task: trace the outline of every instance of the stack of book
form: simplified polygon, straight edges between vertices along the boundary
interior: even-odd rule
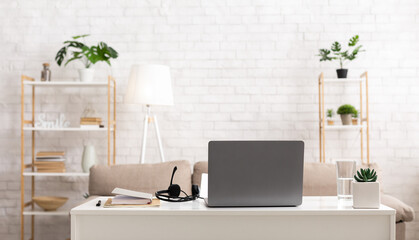
[[[65,164],[64,162],[64,158],[65,152],[39,152],[36,154],[35,163],[36,171],[39,172],[66,172]]]
[[[89,117],[82,117],[80,121],[80,127],[83,128],[99,128],[102,123],[102,119],[101,118]]]

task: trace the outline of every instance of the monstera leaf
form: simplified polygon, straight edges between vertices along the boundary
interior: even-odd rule
[[[342,49],[342,46],[339,42],[335,41],[331,46],[330,50],[328,49],[319,49],[319,54],[316,56],[320,56],[320,61],[325,61],[338,60],[340,64],[340,67],[343,68],[343,65],[345,61],[351,61],[357,58],[358,53],[363,51],[365,50],[361,50],[362,46],[363,45],[356,46],[359,41],[359,37],[360,36],[356,35],[349,39],[348,45],[349,49],[345,50]],[[334,55],[330,56],[331,52]]]
[[[100,61],[104,61],[109,65],[111,65],[110,58],[117,59],[118,55],[117,51],[110,47],[105,43],[101,42],[96,46],[92,46],[90,47],[81,42],[74,40],[90,36],[88,34],[82,35],[72,37],[73,40],[64,42],[65,46],[60,49],[57,53],[55,59],[60,67],[67,55],[67,51],[71,50],[72,57],[71,57],[66,61],[65,66],[71,62],[75,60],[81,60],[85,66],[87,68],[96,63]]]

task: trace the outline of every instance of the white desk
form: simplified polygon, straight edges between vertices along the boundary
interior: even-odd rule
[[[178,240],[195,239],[214,240],[223,239],[258,240],[273,239],[296,240],[364,240],[395,240],[395,210],[383,205],[378,209],[353,209],[349,206],[339,208],[337,197],[304,197],[302,205],[298,207],[256,208],[207,208],[202,200],[184,203],[171,203],[163,202],[159,208],[110,208],[96,207],[97,200],[101,199],[103,204],[108,197],[101,197],[71,209],[71,240],[89,240],[93,239],[108,240],[156,239],[160,240]]]

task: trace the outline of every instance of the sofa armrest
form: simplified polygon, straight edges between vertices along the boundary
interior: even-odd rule
[[[381,203],[396,210],[396,222],[401,222],[399,221],[408,222],[413,221],[414,217],[415,217],[415,213],[412,207],[411,207],[400,200],[392,196],[384,194],[381,194]]]

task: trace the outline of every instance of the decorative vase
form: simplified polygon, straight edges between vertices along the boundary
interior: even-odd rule
[[[359,208],[357,209],[368,208],[374,208],[376,209],[380,207],[380,200],[379,183],[377,182],[359,182],[353,181],[352,183],[353,197],[353,208]]]
[[[328,125],[334,125],[334,120],[328,119],[327,122]]]
[[[350,114],[341,114],[340,117],[341,117],[342,125],[351,125],[352,115]]]
[[[344,69],[340,68],[342,69],[336,69],[338,79],[339,78],[347,78],[348,69]]]
[[[82,166],[83,172],[89,172],[90,168],[97,163],[97,157],[94,146],[92,145],[85,145],[84,148],[82,158]]]
[[[353,118],[352,121],[352,125],[358,125],[358,119],[357,118]]]
[[[94,69],[86,68],[82,69],[77,70],[79,71],[79,73],[80,81],[83,82],[92,82],[94,77]]]

